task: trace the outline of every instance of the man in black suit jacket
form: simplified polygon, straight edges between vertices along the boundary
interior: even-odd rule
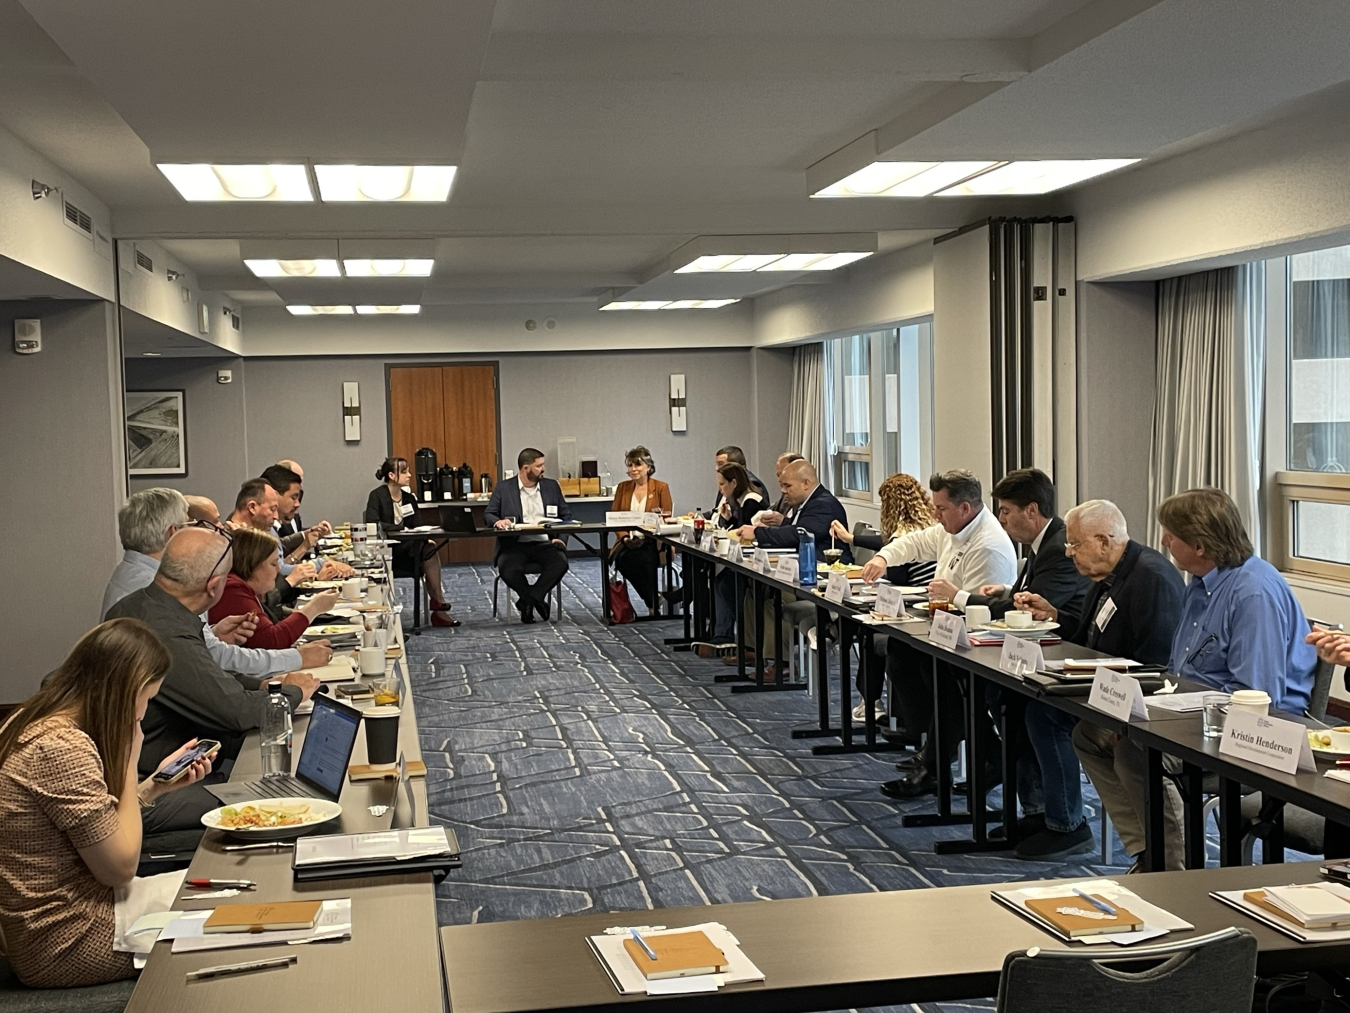
[[[737,463],[745,469],[752,490],[759,493],[766,508],[770,501],[770,495],[766,486],[749,468],[744,452],[740,447],[729,445],[719,449],[715,456],[715,469],[727,463]],[[715,497],[713,509],[707,516],[711,518],[716,516],[723,497],[719,489]]]
[[[550,614],[549,594],[569,569],[564,540],[550,538],[544,534],[499,535],[493,560],[502,579],[518,596],[517,605],[523,623],[533,623],[536,612],[547,621]],[[485,510],[485,523],[504,531],[520,525],[552,521],[571,521],[571,512],[557,482],[544,477],[545,455],[535,448],[525,448],[518,456],[518,477],[497,484]],[[531,586],[526,576],[527,567],[540,570],[537,582]]]
[[[758,545],[794,549],[798,544],[797,528],[807,529],[814,536],[818,561],[823,561],[823,551],[831,547],[830,525],[834,519],[847,526],[847,514],[838,499],[820,484],[815,467],[809,461],[801,460],[789,464],[782,472],[779,483],[787,508],[781,525],[769,527],[745,525],[740,530],[742,540],[754,539]],[[845,563],[852,560],[848,544],[839,543]]]

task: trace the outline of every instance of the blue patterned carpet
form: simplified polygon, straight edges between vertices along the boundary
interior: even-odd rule
[[[892,756],[812,757],[809,741],[793,741],[789,729],[814,723],[815,701],[804,693],[735,695],[712,679],[727,668],[663,646],[662,638],[680,633],[678,622],[606,627],[601,623],[598,564],[576,560],[565,582],[563,621],[528,625],[491,617],[491,567],[459,566],[446,569],[447,596],[464,625],[455,630],[432,629],[407,640],[433,816],[456,830],[464,852],[464,867],[440,887],[437,912],[443,924],[964,884],[1124,871],[1095,865],[1027,863],[1003,855],[937,856],[932,841],[961,834],[961,828],[905,829],[902,814],[932,810],[932,800],[897,804],[878,793],[878,783],[896,776]]]

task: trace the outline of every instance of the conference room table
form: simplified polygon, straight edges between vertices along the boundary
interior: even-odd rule
[[[208,829],[187,872],[187,878],[253,879],[258,887],[226,902],[272,902],[351,898],[353,932],[349,940],[302,945],[276,944],[234,949],[172,954],[169,942],[156,942],[126,1009],[128,1013],[236,1013],[242,1010],[300,1010],[328,1008],[350,1011],[373,1011],[396,1008],[402,1013],[442,1013],[444,1006],[438,947],[434,886],[430,872],[293,883],[290,847],[228,852],[223,847],[240,842]],[[346,781],[338,801],[343,811],[336,824],[325,824],[323,833],[358,833],[385,830],[393,826],[429,825],[425,777],[409,779],[414,809],[393,780]],[[294,967],[194,981],[185,980],[186,973],[203,967],[283,956],[297,956]],[[421,759],[415,702],[407,683],[405,666],[398,746],[408,760]],[[248,734],[230,775],[230,781],[255,779],[262,773],[258,732]],[[195,897],[203,891],[188,888],[180,891],[174,910],[213,908],[220,901]],[[301,750],[308,719],[298,716],[294,723],[294,756]],[[351,763],[366,762],[365,732],[358,735]],[[371,806],[390,806],[388,811],[375,816]]]
[[[798,898],[442,927],[440,934],[447,994],[453,1013],[612,1013],[646,1004],[663,1013],[792,1013],[967,1000],[995,996],[1005,955],[1030,948],[1065,949],[1068,945],[991,898],[991,890],[1053,883],[1019,882]],[[1276,876],[1268,867],[1236,867],[1136,875],[1117,880],[1141,897],[1195,925],[1193,930],[1172,932],[1155,943],[1182,941],[1232,926],[1250,930],[1258,944],[1257,973],[1264,976],[1343,967],[1350,958],[1350,942],[1303,944],[1208,896],[1212,891],[1317,882],[1319,862],[1284,865]],[[586,941],[613,926],[656,924],[677,928],[711,921],[723,923],[766,977],[763,981],[724,986],[715,992],[665,996],[620,995]],[[1095,946],[1092,951],[1122,957],[1128,947]]]
[[[535,526],[518,525],[511,529],[501,530],[492,527],[469,530],[450,530],[440,527],[427,527],[383,532],[387,540],[410,544],[430,544],[433,552],[438,550],[452,540],[470,538],[493,538],[517,536],[523,534],[554,534],[563,537],[585,535],[597,535],[599,542],[598,556],[600,560],[602,617],[605,625],[613,625],[614,621],[607,589],[610,578],[610,536],[617,532],[642,530],[641,524],[611,524],[600,522],[560,522],[555,524]],[[420,623],[422,584],[420,578],[414,578],[413,583],[413,616],[412,635],[420,635]],[[671,613],[661,614],[662,597],[658,595],[656,613],[636,616],[635,622],[660,621],[677,618]]]

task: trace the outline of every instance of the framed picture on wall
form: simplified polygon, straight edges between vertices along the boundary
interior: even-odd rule
[[[129,474],[133,477],[184,476],[188,474],[186,452],[184,404],[184,390],[165,391],[125,391],[125,408]]]

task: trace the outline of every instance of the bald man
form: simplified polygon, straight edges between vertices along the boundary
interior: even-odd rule
[[[289,469],[297,474],[303,482],[304,474],[304,470],[295,460],[284,459],[276,462],[278,465]]]
[[[814,536],[818,559],[823,559],[822,551],[831,547],[830,525],[836,520],[845,525],[849,522],[844,508],[837,498],[821,485],[814,465],[804,459],[786,464],[779,477],[779,486],[785,507],[781,525],[746,525],[740,529],[742,540],[754,539],[758,545],[794,549],[798,544],[797,528],[803,528]],[[848,544],[840,543],[846,562],[851,560]]]
[[[220,525],[220,512],[214,501],[204,496],[190,494],[185,496],[188,506],[188,516],[190,520],[199,521],[205,521],[212,524]]]
[[[159,692],[150,702],[142,722],[144,741],[138,765],[144,777],[154,772],[165,757],[194,736],[219,740],[223,745],[216,764],[236,758],[245,733],[259,727],[268,698],[266,687],[258,678],[228,675],[215,663],[205,643],[200,615],[220,600],[232,560],[229,541],[214,530],[189,527],[174,534],[165,547],[154,582],[122,599],[111,607],[106,618],[129,617],[143,620],[159,637],[170,653],[170,666]],[[283,692],[292,708],[311,696],[319,682],[301,671],[282,676]]]

